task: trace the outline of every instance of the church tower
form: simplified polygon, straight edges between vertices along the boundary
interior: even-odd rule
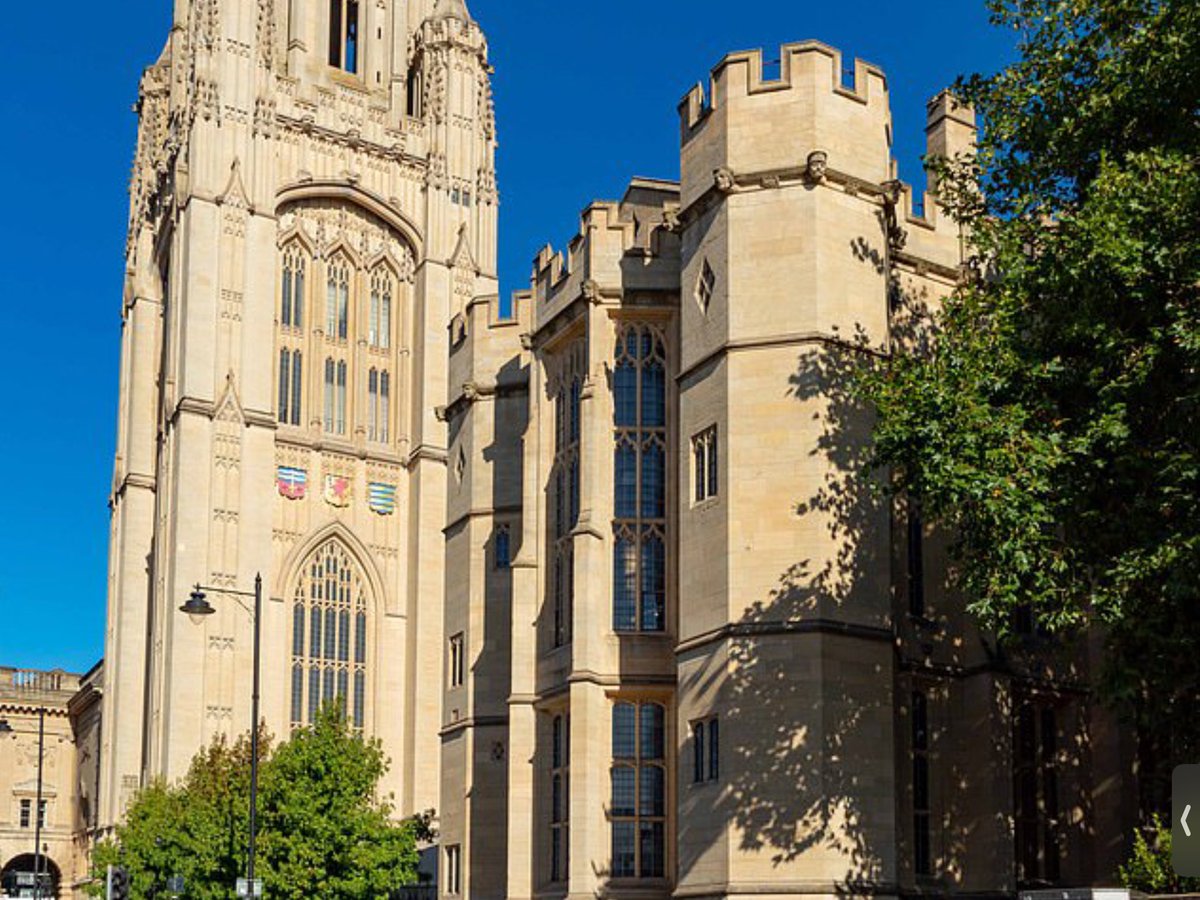
[[[262,716],[276,738],[310,721],[321,704],[341,697],[353,724],[381,739],[392,766],[386,786],[404,814],[437,806],[448,434],[434,412],[447,394],[447,325],[477,297],[496,294],[495,130],[485,38],[462,0],[174,0],[173,26],[164,52],[141,80],[124,294],[118,442],[113,485],[104,718],[101,824],[116,824],[134,792],[153,778],[181,778],[197,750],[219,735],[237,736],[251,728],[252,607],[226,591],[248,591],[263,574]],[[205,584],[217,613],[198,625],[177,610],[195,583]]]

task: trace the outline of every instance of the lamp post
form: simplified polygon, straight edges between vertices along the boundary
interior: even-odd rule
[[[43,811],[44,736],[45,708],[41,706],[38,711],[39,722],[38,735],[38,757],[37,796],[34,813],[35,819],[35,853],[34,896],[35,900],[40,900],[42,895],[41,886],[42,850],[41,838]]]
[[[262,595],[262,577],[259,573],[255,579],[255,587],[252,593],[223,588],[205,587],[197,584],[186,603],[179,609],[197,623],[202,619],[215,613],[213,606],[208,602],[205,591],[239,597],[254,597],[253,623],[253,674],[249,824],[247,874],[248,890],[251,897],[257,896],[255,890],[255,866],[257,831],[257,786],[258,780],[260,673]]]

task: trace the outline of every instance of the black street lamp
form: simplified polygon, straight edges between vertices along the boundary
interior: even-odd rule
[[[259,748],[260,659],[261,651],[262,575],[258,574],[255,579],[255,590],[251,593],[222,588],[206,587],[197,584],[187,602],[179,608],[197,624],[205,618],[214,614],[216,610],[209,602],[205,592],[242,597],[254,597],[253,623],[254,636],[253,649],[253,675],[249,827],[247,873],[248,890],[250,898],[258,896],[255,889],[255,866],[257,831],[257,795]]]

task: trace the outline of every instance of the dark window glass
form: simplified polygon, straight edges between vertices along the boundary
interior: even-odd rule
[[[633,759],[636,755],[636,724],[637,708],[634,704],[626,703],[617,703],[613,711],[613,757],[619,759]]]
[[[641,630],[648,632],[662,632],[665,627],[665,549],[661,538],[652,534],[642,542],[643,556],[641,562],[642,590],[641,599]]]
[[[341,43],[343,31],[342,14],[342,0],[330,0],[330,16],[329,49],[328,59],[329,65],[340,68],[342,63],[341,56]]]
[[[637,627],[637,549],[634,543],[626,537],[621,537],[616,540],[614,547],[614,631],[634,631]]]
[[[615,419],[617,427],[637,427],[637,369],[630,363],[621,363],[616,366],[613,380],[615,412]]]
[[[658,363],[645,365],[642,371],[642,420],[641,424],[645,427],[661,427],[665,425],[665,373],[662,365]]]
[[[636,816],[636,769],[631,766],[617,766],[612,769],[612,781],[611,816]]]
[[[623,443],[616,448],[615,493],[615,513],[618,518],[634,518],[637,512],[637,451],[631,443]]]
[[[720,774],[720,740],[719,719],[712,719],[709,724],[709,779],[713,781],[719,780]]]

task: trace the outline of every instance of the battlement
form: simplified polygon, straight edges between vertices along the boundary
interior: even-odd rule
[[[543,320],[580,295],[605,290],[616,295],[623,283],[619,260],[630,254],[650,259],[662,256],[666,240],[677,246],[677,240],[665,225],[670,210],[678,209],[679,187],[677,182],[650,178],[633,178],[620,201],[595,201],[582,211],[579,229],[561,252],[548,245],[544,246],[534,259],[532,276],[533,296],[538,318]]]
[[[820,90],[860,105],[888,107],[888,85],[885,73],[874,64],[855,58],[853,65],[853,81],[847,85],[841,52],[818,41],[810,40],[781,46],[778,78],[769,78],[761,49],[731,53],[723,58],[711,71],[709,93],[700,82],[688,92],[679,105],[682,124],[682,138],[685,145],[703,128],[715,110],[750,97],[799,91],[812,92]]]

